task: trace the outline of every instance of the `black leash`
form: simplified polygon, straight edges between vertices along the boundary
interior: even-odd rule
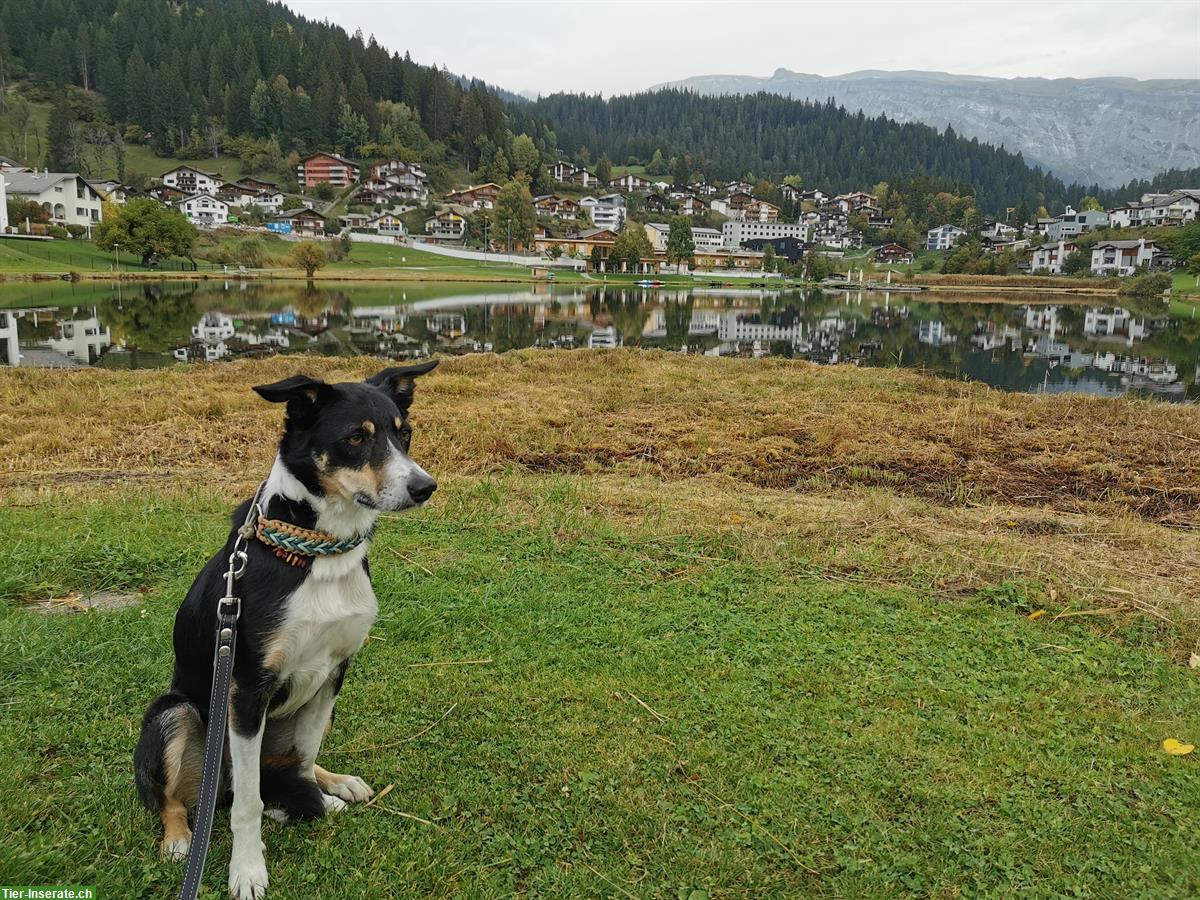
[[[260,485],[253,498],[244,523],[238,530],[225,575],[226,587],[225,596],[218,601],[214,667],[204,751],[202,776],[191,844],[179,900],[195,900],[202,878],[209,847],[222,766],[232,671],[236,646],[237,623],[240,616],[241,600],[234,592],[235,584],[245,571],[248,555],[245,549],[254,532],[255,522],[261,514],[259,502],[265,483]]]

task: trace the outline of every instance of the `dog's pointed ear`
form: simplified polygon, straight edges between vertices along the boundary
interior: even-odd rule
[[[367,383],[380,388],[388,392],[401,410],[405,411],[411,406],[416,377],[427,373],[438,365],[439,360],[433,359],[419,364],[401,367],[388,368],[367,379]]]
[[[253,390],[266,400],[273,403],[290,403],[297,400],[304,400],[314,403],[318,402],[329,388],[325,382],[303,375],[296,375],[281,381],[265,385],[254,386]]]

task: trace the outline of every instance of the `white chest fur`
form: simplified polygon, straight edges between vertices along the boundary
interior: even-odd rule
[[[379,610],[368,576],[360,564],[369,542],[346,554],[315,560],[308,576],[287,602],[285,617],[266,654],[268,665],[276,669],[281,683],[287,683],[288,698],[269,713],[273,718],[290,715],[309,701],[344,661],[360,649]]]

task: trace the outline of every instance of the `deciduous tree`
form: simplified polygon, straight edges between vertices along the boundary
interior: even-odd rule
[[[536,217],[527,179],[518,175],[501,188],[496,205],[494,238],[524,245],[532,241],[536,226]]]
[[[695,251],[695,246],[691,223],[687,216],[674,216],[670,221],[670,228],[667,241],[666,254],[669,263],[676,264],[682,261],[689,261],[693,258]]]
[[[159,257],[180,256],[189,258],[198,234],[197,229],[177,210],[163,206],[153,199],[143,198],[128,201],[124,206],[106,207],[102,221],[95,231],[96,244],[102,249],[111,250],[119,245],[122,251],[141,258],[143,267]]]
[[[305,270],[307,278],[311,280],[318,269],[326,265],[328,259],[325,249],[315,242],[311,241],[303,241],[295,246],[290,254],[293,264],[297,267]]]

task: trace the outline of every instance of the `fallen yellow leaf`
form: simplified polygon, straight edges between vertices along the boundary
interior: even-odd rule
[[[1034,620],[1038,619],[1046,614],[1046,610],[1040,609],[1029,614],[1027,617],[1030,620]]]
[[[1194,744],[1185,744],[1174,738],[1169,738],[1162,741],[1162,748],[1167,754],[1180,756],[1189,754],[1193,752],[1195,748]]]
[[[1200,668],[1200,655],[1194,652],[1190,654],[1189,663],[1189,668]]]
[[[743,517],[735,513],[729,516],[729,521],[733,524],[739,524],[744,522],[745,520]]]

